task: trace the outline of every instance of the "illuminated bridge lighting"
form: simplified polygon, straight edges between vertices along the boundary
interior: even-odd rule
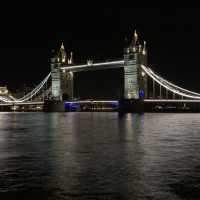
[[[65,109],[69,111],[93,110],[100,111],[98,110],[106,111],[110,111],[118,108],[119,106],[119,101],[103,100],[93,100],[95,101],[89,100],[84,100],[80,101],[66,101],[64,105],[65,105]]]
[[[196,103],[200,102],[200,100],[188,99],[145,99],[144,102],[178,102],[176,103],[180,102],[181,104],[181,102],[185,103],[194,102],[192,103],[198,102]]]
[[[43,102],[9,102],[5,103],[0,103],[0,106],[6,106],[19,105],[42,105],[45,103]]]
[[[194,99],[200,99],[200,98],[199,96],[189,95],[183,92],[173,88],[173,87],[168,86],[168,85],[163,83],[162,80],[159,80],[158,77],[157,77],[148,70],[148,68],[147,68],[143,65],[141,65],[142,68],[148,75],[150,77],[156,82],[160,85],[164,87],[166,89],[172,92],[181,96],[182,96]]]
[[[174,84],[159,76],[149,68],[148,67],[149,72],[159,79],[160,81],[166,84],[182,91],[185,92],[198,96],[200,96],[200,93],[198,93],[191,91],[188,90],[178,86]]]
[[[146,40],[143,46],[139,44],[138,35],[135,30],[133,40],[130,46],[126,49],[123,60],[118,60],[94,63],[89,59],[87,63],[78,65],[73,64],[73,54],[71,51],[71,57],[68,59],[63,43],[62,44],[59,53],[51,58],[51,71],[32,91],[27,93],[24,97],[18,98],[13,97],[7,89],[3,87],[0,87],[0,104],[9,105],[26,105],[43,104],[47,98],[50,101],[54,101],[74,108],[81,107],[91,107],[92,109],[101,108],[115,108],[120,105],[118,100],[95,100],[91,99],[75,101],[73,97],[74,83],[73,74],[81,71],[104,70],[116,68],[124,68],[124,95],[123,93],[124,98],[130,100],[134,103],[134,100],[140,100],[146,102],[200,102],[200,93],[191,91],[178,86],[163,78],[152,70],[150,67],[146,66],[147,58]],[[147,95],[152,93],[154,98],[157,95],[156,88],[158,84],[160,90],[158,99],[146,99]],[[64,102],[63,99],[64,92],[73,101],[68,101]],[[148,85],[149,80],[153,81],[153,94]],[[162,98],[166,92],[166,99],[162,99]],[[168,100],[168,91],[169,95],[173,97]],[[49,84],[48,80],[51,80],[51,85]],[[162,88],[165,91],[162,93]]]
[[[65,103],[71,104],[69,103],[73,104],[86,103],[113,103],[117,104],[120,102],[116,100],[111,101],[113,100],[97,100],[91,101],[93,100],[89,101],[91,100],[84,100],[80,101],[66,101]]]
[[[180,87],[166,80],[160,76],[158,75],[150,68],[146,66],[142,65],[140,65],[140,66],[142,70],[142,76],[146,75],[168,91],[169,91],[182,97],[185,97],[190,99],[191,100],[183,99],[150,99],[144,99],[144,102],[200,102],[200,93],[193,92]],[[30,102],[34,96],[36,96],[41,91],[42,91],[45,85],[49,79],[51,75],[51,73],[49,73],[42,82],[37,85],[33,90],[21,98],[17,99],[12,96],[7,94],[8,90],[0,91],[0,100],[1,104],[10,105],[18,105],[22,104],[25,105],[25,104],[29,105],[34,104],[34,102]],[[66,70],[70,72],[71,73],[77,69],[84,70],[93,69],[91,70],[101,69],[105,69],[107,68],[103,66],[108,66],[108,70],[110,67],[118,68],[116,67],[124,67],[124,60],[119,60],[117,61],[106,62],[96,63],[92,63],[81,65],[73,65],[61,67],[61,70]],[[82,100],[78,101],[66,101],[65,104],[79,104],[90,103],[88,104],[97,103],[117,105],[120,103],[116,100]],[[143,91],[140,91],[140,96],[144,97]],[[38,102],[35,103],[38,104]]]
[[[92,63],[81,65],[68,66],[60,68],[63,70],[63,69],[66,70],[73,70],[83,68],[89,67],[93,67],[97,66],[96,67],[100,66],[111,65],[120,64],[124,64],[124,60],[122,60],[118,61],[105,62],[99,63]]]

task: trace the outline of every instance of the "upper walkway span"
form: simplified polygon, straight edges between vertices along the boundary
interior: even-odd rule
[[[108,69],[119,68],[124,67],[124,60],[121,60],[117,61],[103,62],[95,63],[91,63],[80,65],[73,65],[65,66],[61,67],[62,70],[76,72],[84,71],[101,70]]]

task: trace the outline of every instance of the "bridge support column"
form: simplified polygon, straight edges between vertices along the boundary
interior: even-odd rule
[[[51,92],[52,96],[52,100],[58,101],[62,101],[61,84],[61,70],[60,72],[61,63],[59,62],[59,58],[52,58],[51,61],[51,70],[52,84],[52,88]]]
[[[134,33],[134,38],[132,43],[129,47],[125,49],[124,54],[124,93],[123,100],[120,102],[121,110],[125,110],[130,109],[130,111],[136,111],[134,112],[142,111],[143,109],[143,99],[147,98],[148,96],[148,84],[147,75],[145,71],[143,71],[141,65],[147,65],[147,57],[146,46],[146,42],[144,42],[144,45],[139,44],[137,32]]]
[[[68,72],[63,71],[62,74],[62,82],[61,86],[62,90],[62,94],[63,100],[73,100],[74,87],[73,80],[73,76],[74,76],[73,72],[70,71]]]
[[[60,58],[57,56],[53,56],[55,57],[51,58],[51,73],[52,81],[51,94],[51,98],[47,100],[45,100],[43,110],[46,112],[64,112],[65,108],[64,107],[64,103],[62,98],[61,81],[61,65]]]
[[[140,54],[135,52],[127,50],[129,51],[125,53],[124,58],[124,99],[119,102],[119,111],[122,112],[135,112],[139,113],[144,111],[144,102],[141,100],[147,96],[147,82],[144,77],[145,76],[144,72],[142,72],[140,65],[141,65],[140,60]]]
[[[139,99],[139,90],[138,73],[139,73],[138,68],[139,68],[138,66],[137,59],[137,55],[134,53],[128,53],[124,55],[124,90],[124,99]]]

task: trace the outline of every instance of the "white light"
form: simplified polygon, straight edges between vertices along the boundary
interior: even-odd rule
[[[62,60],[62,64],[63,63],[66,61],[65,56]]]
[[[92,60],[88,60],[87,63],[87,65],[92,65],[93,63],[93,61]]]
[[[185,100],[187,99],[145,99],[144,102],[186,102],[184,103],[191,102],[200,102],[200,100],[196,99],[198,100],[190,99]]]
[[[72,64],[72,60],[70,59],[68,59],[68,64]]]
[[[67,101],[64,103],[118,103],[118,101],[116,100],[112,100],[114,101],[110,100],[98,100],[94,101],[90,100],[84,100],[80,101]]]
[[[73,77],[73,72],[69,71],[71,72],[69,72],[71,77]]]
[[[141,74],[143,78],[145,76],[145,72],[141,71],[143,72]]]
[[[13,110],[16,110],[18,108],[15,106],[14,105]]]

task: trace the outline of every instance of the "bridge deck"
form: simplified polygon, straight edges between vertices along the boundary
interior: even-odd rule
[[[144,102],[161,102],[166,103],[170,102],[181,103],[200,103],[200,100],[196,99],[145,99]]]
[[[0,103],[0,106],[8,106],[21,105],[42,105],[45,103],[43,102],[15,102],[11,103]]]

